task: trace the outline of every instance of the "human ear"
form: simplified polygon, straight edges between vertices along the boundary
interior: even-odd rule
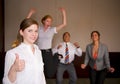
[[[22,37],[23,35],[23,31],[21,29],[19,32]]]

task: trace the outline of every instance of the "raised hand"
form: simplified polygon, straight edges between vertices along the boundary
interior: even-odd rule
[[[16,52],[15,56],[16,54],[16,58],[15,61],[13,65],[15,71],[18,72],[22,71],[25,67],[25,61],[21,59],[19,59],[19,56]]]
[[[36,12],[36,10],[37,9],[33,8],[30,10],[30,14],[31,12],[32,14]]]
[[[62,14],[62,24],[61,24],[57,26],[56,25],[56,30],[57,32],[64,28],[67,24],[66,13],[65,9],[64,8],[60,8],[60,10]]]
[[[58,45],[57,49],[60,49],[62,46],[63,45]]]
[[[60,11],[65,12],[65,9],[61,7],[60,10]]]
[[[80,47],[78,42],[76,42],[74,43],[75,47],[79,48]]]
[[[66,10],[64,8],[60,8],[60,10],[62,13],[65,18],[66,16]]]

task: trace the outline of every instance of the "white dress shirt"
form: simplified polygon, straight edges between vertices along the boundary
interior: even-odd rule
[[[81,48],[76,48],[72,43],[68,42],[67,45],[68,45],[69,59],[69,63],[71,63],[74,59],[75,55],[80,56],[82,56],[82,52]],[[53,49],[53,54],[57,52],[63,56],[63,57],[60,61],[60,63],[65,63],[65,55],[66,43],[64,42],[59,44],[59,45],[63,46],[61,47],[58,49],[57,50],[58,45],[54,48]]]
[[[37,43],[39,47],[39,49],[50,49],[52,46],[52,42],[54,34],[57,33],[56,28],[57,27],[49,27],[45,32],[43,26],[39,28],[39,34]]]
[[[45,78],[43,70],[43,66],[44,66],[41,54],[41,52],[38,47],[37,45],[34,45],[35,50],[34,54],[32,51],[30,45],[29,45],[22,43],[17,47],[15,48],[10,50],[6,53],[5,62],[5,68],[4,73],[3,84],[46,84]],[[15,54],[16,52],[19,56],[19,59],[23,59],[25,62],[25,67],[23,71],[19,72],[17,72],[16,81],[13,83],[11,83],[8,77],[8,73],[10,69],[10,68],[13,64],[16,58]]]

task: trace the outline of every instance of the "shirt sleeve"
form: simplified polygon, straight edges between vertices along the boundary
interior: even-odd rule
[[[82,56],[82,49],[80,48],[76,48],[75,54],[78,56]]]
[[[56,29],[56,27],[53,27],[55,35],[56,34],[58,33]]]
[[[10,69],[14,62],[15,58],[15,56],[9,52],[7,52],[5,58],[5,67],[4,71],[3,84],[15,84],[16,82],[16,81],[13,83],[9,80],[8,75]]]
[[[110,67],[110,62],[108,49],[105,45],[105,63],[108,70]]]
[[[58,53],[58,48],[57,50],[58,45],[56,45],[53,49],[52,47],[52,51],[53,55],[56,53]]]

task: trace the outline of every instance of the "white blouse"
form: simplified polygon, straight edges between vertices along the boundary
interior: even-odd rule
[[[3,84],[46,84],[46,82],[43,69],[44,64],[43,63],[41,52],[36,44],[35,46],[34,44],[35,52],[33,53],[29,45],[22,43],[17,47],[15,48],[10,50],[6,53],[5,62],[5,68],[4,73]],[[17,77],[15,82],[13,83],[11,83],[8,77],[8,73],[10,69],[10,68],[14,62],[16,57],[15,54],[16,53],[19,55],[19,59],[23,59],[25,62],[25,67],[23,71],[19,72],[17,72]]]

